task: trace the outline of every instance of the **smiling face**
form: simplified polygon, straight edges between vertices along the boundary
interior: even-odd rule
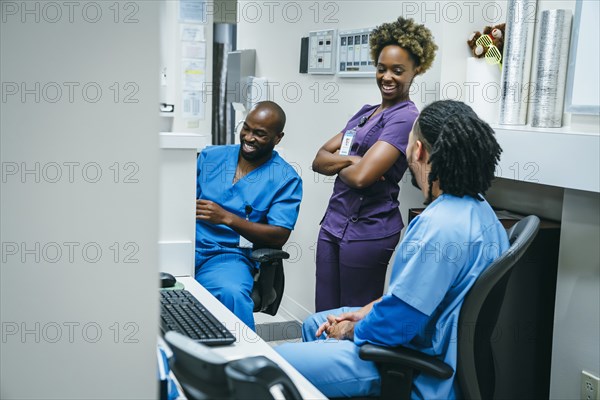
[[[382,49],[378,59],[376,74],[376,80],[382,96],[382,106],[385,108],[409,99],[409,89],[413,79],[418,73],[418,68],[415,64],[408,51],[396,45],[388,45]]]
[[[256,108],[251,110],[243,124],[240,134],[240,154],[246,161],[253,162],[261,162],[270,157],[271,153],[274,148],[280,141],[283,136],[283,132],[277,132],[280,125],[277,115],[267,108]]]

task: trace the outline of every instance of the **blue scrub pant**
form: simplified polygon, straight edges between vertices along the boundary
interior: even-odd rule
[[[339,315],[340,313],[359,309],[355,307],[345,307],[313,314],[303,324],[303,343],[287,343],[274,348],[281,355],[327,397],[379,396],[380,392],[380,375],[374,363],[359,359],[359,347],[349,340],[324,339],[325,335],[317,340],[315,334],[319,326],[326,321],[328,314]]]
[[[253,272],[255,268],[255,263],[243,255],[239,254],[223,253],[203,256],[200,252],[196,252],[196,266],[195,279],[205,288],[249,327],[255,332],[255,324],[253,314],[254,303],[251,298],[251,294],[254,282],[253,279]]]

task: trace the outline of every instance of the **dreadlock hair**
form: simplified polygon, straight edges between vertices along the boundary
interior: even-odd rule
[[[502,151],[495,138],[494,131],[485,121],[481,120],[469,106],[461,102],[450,100],[445,100],[432,103],[423,109],[418,118],[414,130],[417,139],[422,141],[429,155],[430,172],[428,176],[429,192],[427,203],[432,201],[432,186],[434,181],[438,180],[440,188],[443,192],[460,197],[467,195],[480,201],[494,178],[494,172]]]

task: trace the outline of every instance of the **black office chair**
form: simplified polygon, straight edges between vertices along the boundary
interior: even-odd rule
[[[260,263],[260,267],[254,278],[254,284],[251,296],[254,303],[254,312],[262,312],[271,315],[276,315],[283,296],[284,286],[284,277],[283,264],[282,259],[289,259],[289,254],[285,251],[276,249],[262,248],[253,251],[251,255],[252,259]]]
[[[508,230],[510,245],[509,249],[491,264],[478,278],[466,296],[460,312],[458,335],[458,355],[456,376],[464,399],[493,399],[495,380],[494,360],[491,346],[495,327],[504,298],[506,286],[511,270],[521,258],[534,239],[539,229],[540,221],[537,216],[528,216],[521,220]],[[404,347],[388,348],[368,344],[361,347],[359,354],[362,359],[376,362],[380,369],[382,386],[381,399],[409,399],[411,395],[413,377],[415,373],[428,374],[441,379],[449,379],[454,372],[452,368],[438,359]]]

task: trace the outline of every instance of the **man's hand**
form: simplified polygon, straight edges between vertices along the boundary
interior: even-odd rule
[[[320,337],[323,333],[328,331],[328,330],[332,324],[336,323],[335,318],[337,317],[333,315],[328,315],[327,317],[327,321],[321,325],[318,329],[316,333],[316,337]]]
[[[349,321],[353,322],[357,322],[363,319],[364,317],[370,310],[366,310],[364,307],[356,311],[348,312],[343,313],[335,317],[336,322]]]
[[[327,321],[320,326],[316,333],[317,338],[326,332],[327,337],[342,340],[344,339],[353,340],[354,334],[354,327],[357,322],[365,316],[358,311],[354,312],[343,313],[338,316],[330,315],[327,316]]]
[[[327,321],[319,327],[316,333],[316,337],[320,337],[325,332],[329,337],[333,337],[332,334],[336,335],[341,334],[351,335],[352,336],[343,337],[353,340],[354,332],[354,325],[365,317],[371,310],[375,303],[381,300],[381,298],[379,298],[357,310],[343,313],[337,316],[331,315],[327,315]]]
[[[266,247],[281,248],[286,242],[292,230],[283,227],[269,224],[249,221],[224,209],[218,204],[212,201],[206,200],[196,200],[196,219],[214,224],[221,224],[226,225],[251,242]]]
[[[232,214],[224,209],[216,203],[208,200],[196,200],[196,219],[208,222],[215,224],[222,224],[229,225],[232,218]]]
[[[354,340],[354,329],[356,322],[350,321],[344,320],[346,321],[339,322],[331,325],[327,332],[327,337],[330,338],[342,340],[346,339],[347,340]]]

